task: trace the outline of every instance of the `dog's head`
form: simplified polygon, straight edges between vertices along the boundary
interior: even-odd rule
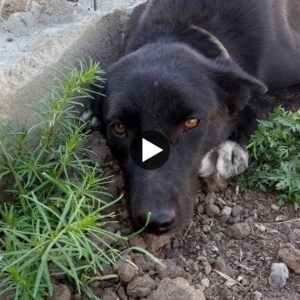
[[[129,208],[133,223],[139,227],[145,224],[148,213],[151,212],[149,230],[160,233],[185,225],[191,220],[197,180],[197,173],[203,156],[210,150],[228,138],[232,128],[233,121],[237,113],[244,107],[253,91],[265,92],[265,86],[242,70],[230,60],[223,59],[211,60],[206,58],[182,44],[150,44],[124,57],[110,67],[106,74],[105,97],[97,102],[95,114],[100,120],[103,133],[111,150],[119,162],[126,178],[127,184],[127,196]],[[168,139],[170,146],[170,155],[168,161],[160,168],[150,171],[142,169],[134,163],[130,154],[130,147],[135,135],[147,130],[154,130],[160,132]]]

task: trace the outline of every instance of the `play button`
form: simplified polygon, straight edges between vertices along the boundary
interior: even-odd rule
[[[132,143],[131,148],[131,154],[134,161],[137,165],[144,169],[151,170],[156,169],[162,166],[167,160],[169,156],[170,149],[169,144],[167,140],[161,133],[154,131],[144,131],[140,136],[136,136]]]
[[[142,139],[142,161],[143,163],[149,159],[153,157],[159,153],[160,153],[164,150],[163,149],[159,147],[154,144],[143,138]]]

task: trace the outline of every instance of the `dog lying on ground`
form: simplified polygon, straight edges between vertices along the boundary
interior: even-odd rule
[[[300,83],[300,0],[213,0],[153,0],[148,3],[136,29],[128,42],[126,55],[106,70],[105,97],[96,99],[91,106],[93,114],[100,122],[100,126],[110,148],[120,164],[127,182],[127,196],[131,217],[134,225],[140,227],[145,224],[148,212],[152,212],[148,230],[160,234],[188,224],[192,217],[194,199],[197,186],[197,175],[205,179],[212,188],[224,187],[227,178],[242,173],[248,167],[248,154],[242,145],[254,128],[258,112],[249,103],[251,96],[286,87]],[[130,155],[130,145],[135,135],[145,130],[155,130],[161,132],[168,140],[171,148],[169,160],[160,168],[150,171],[139,168],[133,161]],[[265,104],[259,104],[260,109],[265,109]]]

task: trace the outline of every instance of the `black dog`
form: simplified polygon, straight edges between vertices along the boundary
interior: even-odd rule
[[[237,142],[247,135],[255,122],[257,112],[247,103],[253,93],[262,93],[300,83],[300,0],[294,0],[212,0],[154,0],[149,2],[136,30],[129,41],[126,55],[108,69],[106,75],[105,97],[94,102],[93,113],[100,121],[102,131],[113,153],[120,163],[127,181],[129,208],[133,223],[137,226],[143,226],[148,212],[152,212],[149,230],[160,233],[185,225],[191,220],[198,174],[206,178],[208,183],[218,186],[223,185],[226,179],[245,170],[248,165],[248,154]],[[144,130],[155,130],[162,133],[168,138],[171,148],[169,160],[160,168],[152,171],[141,170],[132,160],[129,150],[133,137]],[[241,133],[239,137],[235,134],[237,127]],[[235,142],[229,141],[233,136],[238,137]]]

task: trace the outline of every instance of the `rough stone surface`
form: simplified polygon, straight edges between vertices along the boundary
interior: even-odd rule
[[[144,297],[148,296],[151,292],[151,291],[155,289],[157,285],[155,281],[148,275],[144,275],[144,276],[136,278],[129,283],[127,287],[127,293],[130,297],[134,297],[136,298],[140,297]]]
[[[172,299],[181,300],[205,300],[205,297],[202,291],[192,288],[184,278],[179,277],[174,279],[166,278],[161,281],[157,289],[158,290],[153,291],[150,296],[145,299],[149,300],[168,300]]]
[[[273,263],[271,268],[271,272],[269,278],[269,283],[271,287],[275,289],[279,289],[283,288],[286,284],[287,280],[289,277],[289,271],[287,265],[284,263]]]
[[[223,216],[230,216],[232,211],[231,207],[227,206],[226,206],[222,209],[221,214]]]
[[[131,281],[138,273],[139,272],[138,268],[135,264],[130,261],[130,258],[121,258],[116,265],[118,275],[119,275],[121,281],[127,283]]]
[[[295,272],[298,273],[300,273],[300,250],[296,249],[292,244],[288,243],[288,244],[281,246],[279,252],[278,256]]]
[[[59,285],[54,288],[53,296],[52,294],[52,296],[47,299],[49,300],[70,300],[71,298],[71,293],[69,289],[66,285]]]
[[[248,223],[244,222],[240,223],[237,223],[227,228],[226,232],[228,236],[238,239],[246,238],[246,237],[250,235],[251,231],[251,228]]]

